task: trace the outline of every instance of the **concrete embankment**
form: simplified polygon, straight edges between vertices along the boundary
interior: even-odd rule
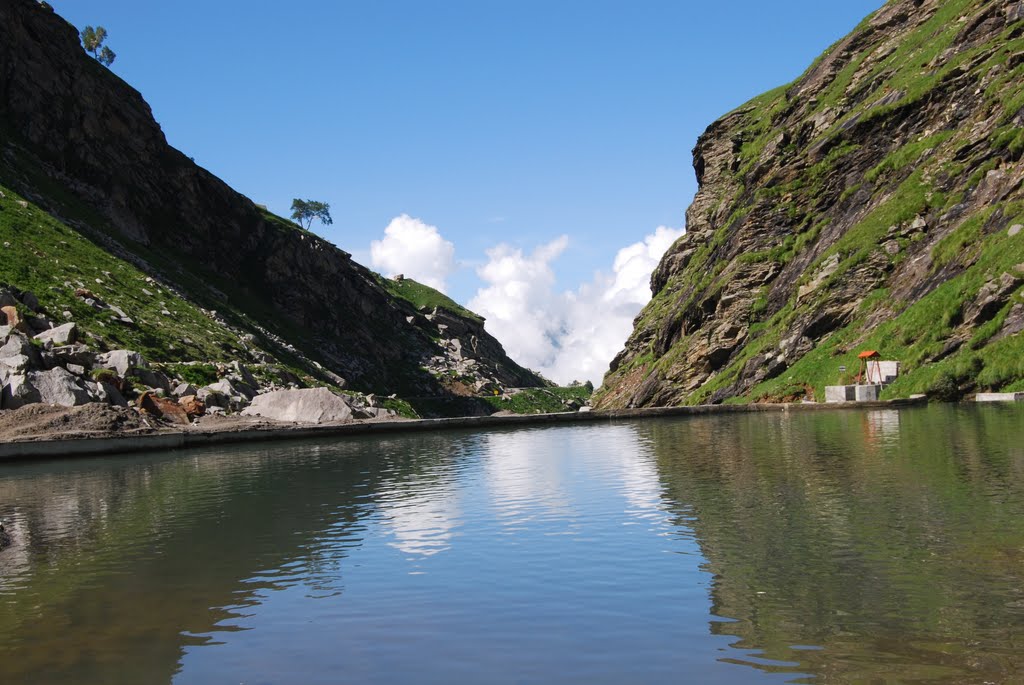
[[[196,429],[92,438],[28,440],[0,443],[0,460],[63,458],[183,449],[240,443],[291,440],[323,439],[357,435],[379,435],[409,432],[425,432],[452,429],[483,429],[537,425],[593,423],[663,417],[711,415],[734,413],[827,411],[872,408],[897,408],[921,403],[920,399],[834,404],[762,404],[651,408],[567,413],[409,420],[351,422],[342,424],[306,426],[297,425],[205,431]]]

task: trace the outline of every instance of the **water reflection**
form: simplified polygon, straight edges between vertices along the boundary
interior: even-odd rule
[[[388,524],[393,531],[395,540],[390,544],[410,555],[429,556],[449,549],[453,533],[460,524],[461,511],[458,502],[458,494],[450,487],[426,487],[395,499],[381,499],[379,506]]]
[[[894,446],[900,436],[900,411],[895,409],[873,410],[864,412],[864,422],[865,442],[872,447]]]
[[[728,416],[556,428],[365,439],[63,463],[9,465],[0,472],[0,516],[8,520],[17,544],[0,554],[0,682],[326,682],[468,682],[677,682],[682,674],[695,682],[985,682],[1010,682],[1024,667],[1017,647],[1024,638],[1024,412],[1014,408],[935,409]]]
[[[485,436],[487,459],[485,463],[485,481],[498,516],[505,526],[513,527],[522,526],[536,516],[572,519],[573,511],[568,486],[572,465],[563,460],[551,458],[552,452],[559,453],[566,446],[544,444],[551,436],[540,431],[526,431],[519,433],[495,433]]]
[[[715,579],[712,588],[713,613],[735,620],[711,624],[714,632],[735,637],[734,647],[779,662],[799,662],[800,668],[839,682],[983,682],[1005,682],[1024,671],[1019,644],[1024,635],[1024,613],[1014,609],[1014,598],[1024,596],[1024,415],[1019,411],[933,408],[923,410],[783,416],[767,421],[757,416],[650,424],[660,469],[673,501],[682,503]],[[755,658],[738,660],[763,669]]]

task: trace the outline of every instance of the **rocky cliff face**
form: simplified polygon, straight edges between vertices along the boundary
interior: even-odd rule
[[[408,303],[389,294],[373,273],[350,260],[349,256],[326,241],[264,211],[169,145],[141,95],[91,58],[81,49],[75,28],[36,0],[3,0],[0,11],[0,182],[75,230],[168,285],[179,296],[218,313],[268,351],[294,351],[363,390],[410,395],[445,395],[451,391],[445,378],[429,373],[425,367],[451,344],[435,325]],[[515,386],[540,385],[543,381],[507,358],[500,346],[476,320],[463,322],[488,353],[478,358],[477,378]]]
[[[1024,2],[985,0],[891,0],[826,53],[797,82],[761,96],[709,126],[692,153],[700,189],[687,213],[687,233],[668,251],[652,277],[653,300],[636,319],[634,333],[612,364],[597,402],[600,407],[647,406],[730,401],[773,401],[823,395],[824,386],[841,380],[843,366],[855,373],[858,351],[869,347],[902,362],[903,376],[885,391],[891,397],[925,390],[952,398],[977,389],[1024,388],[1024,300],[1019,287],[1024,280],[1024,167]]]

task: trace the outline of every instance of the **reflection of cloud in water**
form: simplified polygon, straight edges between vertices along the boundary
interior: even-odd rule
[[[544,535],[576,535],[580,529],[579,515],[603,501],[633,520],[657,527],[670,521],[663,504],[662,486],[650,449],[631,425],[581,429],[529,430],[481,434],[482,474],[477,482],[484,483],[498,524],[510,534],[540,520],[555,525],[544,527]],[[455,531],[463,524],[463,508],[476,506],[462,498],[474,496],[469,490],[458,487],[453,473],[435,472],[411,480],[385,486],[376,499],[382,522],[393,533],[390,545],[411,556],[428,557],[450,548]]]
[[[634,436],[637,448],[624,451],[619,454],[618,464],[621,470],[620,479],[622,492],[626,499],[628,506],[625,512],[633,517],[650,521],[667,521],[669,517],[665,510],[662,488],[657,469],[653,461]]]
[[[393,493],[389,496],[380,498],[379,507],[384,520],[394,534],[394,542],[388,543],[409,555],[428,556],[449,549],[453,531],[461,525],[461,511],[458,501],[458,493],[446,483],[440,488],[424,488]]]
[[[538,517],[572,519],[596,494],[590,491],[596,487],[606,487],[610,483],[626,500],[623,511],[636,518],[664,520],[661,483],[650,450],[641,440],[634,427],[625,425],[554,431],[530,431],[491,434],[487,436],[486,480],[500,519],[507,526],[515,526]],[[563,458],[568,454],[575,455],[570,459]]]
[[[570,497],[564,482],[565,461],[552,452],[553,446],[558,444],[554,433],[547,431],[523,431],[517,432],[487,434],[484,445],[486,482],[504,525],[514,525],[533,519],[533,510],[540,509],[550,515],[571,514]]]

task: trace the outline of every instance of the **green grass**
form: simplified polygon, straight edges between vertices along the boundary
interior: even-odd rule
[[[383,277],[378,277],[379,283],[392,295],[408,302],[418,310],[422,309],[431,310],[437,307],[482,324],[484,322],[482,317],[460,305],[450,298],[435,289],[409,278],[405,278],[400,281]]]
[[[116,257],[30,203],[22,207],[23,200],[8,188],[0,186],[3,197],[0,201],[0,245],[4,245],[0,262],[0,281],[35,294],[50,318],[62,321],[66,311],[84,332],[93,334],[110,349],[126,348],[138,351],[148,358],[169,361],[200,359],[225,361],[235,358],[240,349],[234,336],[207,316],[191,302],[181,298],[160,284],[147,281],[147,275],[130,264]],[[96,310],[74,294],[77,288],[87,289],[106,303],[120,307],[135,323],[122,324],[113,310]]]
[[[216,383],[219,379],[216,367],[212,364],[200,364],[190,365],[176,365],[168,370],[176,376],[184,381],[193,385],[197,388]]]
[[[861,305],[862,315],[848,326],[834,333],[778,378],[756,386],[742,402],[779,395],[787,383],[798,382],[813,386],[818,399],[823,399],[824,386],[837,383],[840,364],[852,369],[858,368],[857,353],[864,349],[876,349],[886,358],[902,362],[901,378],[884,392],[885,397],[904,397],[914,393],[927,392],[945,373],[973,388],[983,390],[1014,390],[1024,384],[1024,337],[1018,334],[993,343],[988,342],[998,332],[1012,304],[1024,302],[1020,288],[997,316],[977,327],[969,341],[954,353],[937,363],[930,361],[942,349],[959,324],[963,313],[975,299],[983,284],[1007,272],[1024,277],[1015,267],[1024,262],[1024,234],[1010,238],[1004,230],[979,238],[977,261],[963,273],[946,281],[930,293],[865,335],[864,323],[868,313],[889,301],[889,292],[883,288],[869,295]]]
[[[970,217],[932,248],[931,253],[934,270],[963,257],[966,252],[974,253],[983,245],[981,240],[983,228],[992,212],[992,207]]]
[[[82,234],[62,223],[4,186],[0,187],[0,247],[0,282],[36,294],[46,315],[58,322],[65,320],[67,312],[80,329],[80,335],[95,349],[131,349],[139,352],[150,362],[161,366],[170,375],[201,386],[217,381],[214,363],[246,359],[236,334],[210,317],[193,300],[183,298],[130,263],[111,254]],[[279,364],[309,385],[327,385],[291,355],[277,353]],[[74,294],[78,288],[86,289],[107,304],[120,307],[134,322],[125,325],[111,309],[96,309]],[[251,321],[222,309],[227,319],[244,330]],[[197,365],[181,364],[187,361],[202,361]]]
[[[567,409],[562,402],[575,399],[584,402],[592,395],[592,389],[582,385],[581,386],[537,388],[524,389],[505,400],[500,396],[496,396],[484,398],[495,410],[506,410],[517,414],[556,413],[575,410]]]
[[[655,342],[662,331],[676,331],[685,315],[721,287],[736,265],[763,263],[786,265],[813,248],[814,257],[790,291],[754,292],[747,340],[731,362],[684,399],[688,404],[708,401],[716,392],[734,386],[747,362],[763,352],[777,353],[780,339],[795,333],[797,319],[808,320],[854,272],[870,263],[874,290],[861,295],[851,323],[816,342],[816,348],[779,375],[731,401],[743,402],[793,396],[807,387],[821,400],[825,386],[839,382],[840,365],[855,373],[859,350],[872,347],[903,363],[904,376],[885,392],[891,398],[936,388],[1013,390],[1024,385],[1022,335],[995,340],[1020,293],[992,319],[968,330],[960,324],[984,283],[1024,262],[1024,235],[1009,240],[1004,227],[1023,221],[1021,202],[980,204],[973,194],[992,169],[1011,170],[1024,154],[1024,134],[1012,121],[1024,104],[1021,22],[1007,28],[998,39],[945,53],[966,25],[957,19],[982,11],[976,0],[948,0],[876,63],[866,61],[874,47],[853,55],[814,101],[789,101],[786,87],[768,92],[730,113],[723,137],[740,146],[738,169],[716,189],[720,200],[707,218],[716,231],[697,248],[688,267],[672,277],[638,317],[638,329]],[[954,88],[979,100],[977,114],[1000,127],[985,141],[968,124],[943,129],[942,119],[907,136],[907,126],[926,106],[936,113]],[[910,303],[894,301],[885,276],[910,256],[931,260],[929,271],[915,279],[947,279]],[[613,384],[642,361],[647,374],[682,375],[690,340],[682,336],[657,358],[655,346],[627,360],[608,381]],[[764,150],[784,133],[798,138],[809,118],[829,107],[842,107],[842,115],[801,146],[788,145],[765,165]],[[794,295],[826,260],[838,256],[839,268],[809,297],[797,302]],[[750,240],[749,215],[779,217],[781,225]],[[920,214],[930,220],[926,229],[909,233],[903,229]],[[750,247],[743,255],[731,252],[737,234],[744,234]],[[889,105],[876,105],[883,96],[896,92],[901,96]],[[881,249],[891,239],[901,248],[890,256]],[[966,341],[954,352],[947,347],[953,335]],[[832,230],[839,219],[849,222],[836,239]],[[972,203],[967,214],[949,211],[964,202]],[[856,195],[862,207],[844,206]],[[822,234],[833,242],[820,246]]]
[[[421,418],[420,416],[409,402],[398,398],[386,398],[380,404],[385,408],[397,412],[400,417],[414,419]]]
[[[910,165],[916,162],[953,136],[954,131],[943,131],[898,148],[885,157],[881,162],[865,174],[866,180],[873,183],[883,174],[890,172],[900,172]]]

